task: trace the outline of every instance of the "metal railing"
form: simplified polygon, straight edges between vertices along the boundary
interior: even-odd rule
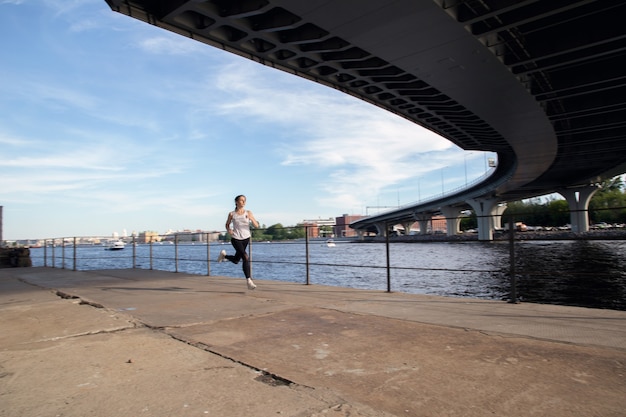
[[[281,241],[252,241],[249,248],[255,278],[330,285],[359,288],[391,290],[413,285],[408,292],[428,286],[433,277],[449,283],[459,281],[471,276],[474,289],[464,289],[461,285],[450,293],[440,292],[424,292],[436,294],[500,299],[516,304],[521,296],[528,300],[528,294],[556,279],[572,281],[598,279],[603,272],[574,270],[566,273],[544,268],[532,268],[534,254],[527,254],[518,247],[522,242],[514,227],[509,227],[508,242],[476,242],[476,248],[493,250],[495,245],[501,262],[483,267],[447,265],[445,258],[442,265],[430,264],[422,266],[403,261],[402,257],[410,257],[419,252],[420,243],[411,243],[410,254],[398,254],[399,243],[408,244],[403,240],[388,236],[376,242],[379,246],[359,242],[356,238],[335,239],[337,246],[351,244],[360,246],[350,251],[335,251],[320,248],[327,245],[324,238],[310,238],[311,230],[309,226],[303,226],[305,238]],[[75,270],[138,269],[160,270],[210,276],[234,276],[231,264],[218,265],[215,260],[221,249],[232,250],[228,241],[215,239],[215,234],[203,233],[191,238],[189,234],[168,235],[167,239],[139,242],[137,237],[125,238],[126,247],[119,251],[106,251],[102,242],[107,238],[68,238],[42,239],[40,248],[31,250],[32,265]],[[356,261],[348,256],[337,256],[340,252],[372,252]],[[626,309],[626,294],[613,297],[620,300],[607,308]],[[483,297],[484,286],[494,286],[495,290]],[[444,237],[433,235],[432,244]],[[552,302],[540,298],[538,302]],[[459,251],[468,247],[458,246]]]
[[[189,239],[189,234],[181,234],[167,235],[168,240],[158,240],[166,236],[159,236],[146,242],[139,242],[137,237],[123,238],[126,245],[125,249],[113,258],[115,264],[104,262],[106,244],[92,242],[105,242],[112,239],[101,237],[77,237],[44,239],[39,241],[43,250],[41,262],[35,262],[35,266],[39,265],[47,267],[75,270],[129,268],[165,270],[199,274],[201,270],[203,275],[212,276],[212,258],[217,258],[217,253],[212,253],[212,249],[218,249],[225,241],[210,240],[212,233],[203,233],[202,238],[194,241]],[[394,266],[390,258],[390,239],[386,239],[385,260],[383,264],[371,265],[330,262],[321,262],[312,260],[310,248],[313,242],[322,245],[326,244],[326,238],[310,238],[312,226],[303,226],[296,229],[304,229],[304,238],[284,241],[272,241],[272,246],[283,245],[304,244],[302,257],[282,260],[263,258],[255,259],[255,248],[260,242],[252,240],[248,248],[253,264],[294,265],[304,267],[303,280],[306,285],[311,285],[311,268],[316,267],[386,270],[386,291],[392,292],[392,270],[428,271],[433,268]],[[442,271],[465,273],[469,272],[484,273],[500,273],[502,270],[476,269],[472,271],[438,268]],[[358,243],[357,237],[332,239],[339,244]],[[187,248],[191,245],[205,248],[205,251],[195,250],[192,255],[189,250],[181,250],[181,246]],[[93,251],[87,254],[83,249],[88,247],[104,249],[99,253]],[[172,248],[166,251],[161,248]],[[286,227],[287,230],[296,228]],[[131,253],[127,254],[130,246]],[[189,266],[196,263],[196,267]]]

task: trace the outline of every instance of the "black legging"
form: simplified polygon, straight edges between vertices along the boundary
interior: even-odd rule
[[[237,265],[239,261],[243,259],[242,269],[246,278],[250,278],[251,272],[250,262],[248,254],[246,253],[246,249],[250,241],[250,238],[239,240],[231,237],[231,243],[235,250],[236,251],[235,255],[228,255],[227,254],[225,258]]]

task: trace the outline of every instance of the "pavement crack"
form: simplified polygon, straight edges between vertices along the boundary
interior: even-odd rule
[[[88,305],[95,308],[104,309],[104,306],[98,303],[93,302],[81,299],[79,303],[81,305]]]
[[[79,297],[71,294],[69,294],[59,290],[57,290],[56,289],[55,294],[61,298],[66,299],[79,299]]]
[[[130,326],[126,326],[112,329],[104,329],[93,331],[72,334],[70,335],[59,336],[48,338],[38,340],[37,342],[43,342],[56,341],[75,338],[87,336],[91,336],[103,334],[110,334],[122,332],[128,330],[136,329],[137,327],[134,323]]]
[[[59,290],[56,290],[55,293],[58,296],[63,299],[78,300],[79,300],[79,305],[88,305],[95,308],[104,309],[104,305],[91,301],[82,299],[81,297],[75,295],[69,294]]]
[[[311,389],[315,388],[297,383],[281,376],[234,358],[212,349],[210,346],[200,342],[191,341],[162,330],[164,334],[166,334],[175,340],[179,341],[207,352],[221,357],[232,362],[250,369],[258,373],[259,375],[255,380],[271,386],[278,386],[299,387]]]

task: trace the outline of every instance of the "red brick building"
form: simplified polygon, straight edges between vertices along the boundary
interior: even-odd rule
[[[335,217],[335,225],[333,229],[336,237],[354,237],[358,235],[355,230],[349,227],[349,224],[354,221],[358,220],[364,217],[363,215],[352,215],[344,214],[340,217]]]

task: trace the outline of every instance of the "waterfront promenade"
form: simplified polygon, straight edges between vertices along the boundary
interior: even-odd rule
[[[13,268],[0,270],[0,416],[256,416],[337,416],[623,416],[626,409],[626,312],[618,311],[370,291],[260,280],[256,291],[247,291],[243,279],[134,269],[78,272],[51,268]]]

